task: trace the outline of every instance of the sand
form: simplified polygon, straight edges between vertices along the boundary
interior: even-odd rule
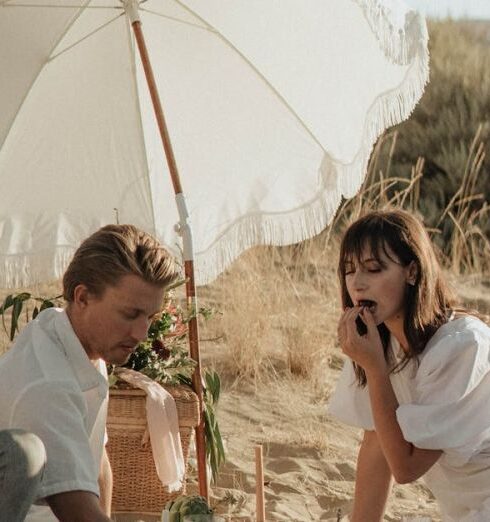
[[[346,522],[351,507],[354,487],[356,457],[360,439],[360,431],[341,424],[326,413],[326,400],[339,375],[340,359],[334,356],[325,366],[325,382],[318,390],[308,381],[281,377],[260,384],[227,382],[225,376],[219,408],[219,420],[227,452],[227,462],[221,470],[218,485],[211,485],[211,503],[216,512],[226,515],[225,520],[232,522],[255,521],[255,445],[263,445],[266,521],[305,522],[309,521]],[[425,516],[427,521],[440,522],[437,506],[429,491],[420,481],[412,484],[394,487],[385,517],[385,521],[400,521],[404,517]],[[191,469],[188,479],[188,492],[197,492],[195,472],[195,458],[190,458]],[[157,521],[154,517],[134,515],[130,517],[116,516],[116,522]]]
[[[355,476],[355,468],[360,431],[343,425],[328,416],[325,407],[325,397],[315,395],[308,383],[290,381],[263,385],[255,391],[251,386],[228,390],[223,395],[220,410],[220,421],[227,446],[228,461],[221,474],[217,487],[212,488],[214,501],[227,495],[235,497],[239,504],[235,506],[218,505],[218,511],[231,513],[230,520],[255,520],[255,477],[254,448],[256,444],[263,444],[266,517],[267,521],[329,521],[346,520],[351,507]],[[412,484],[394,487],[385,517],[386,521],[399,521],[404,516],[427,516],[434,522],[440,521],[437,507],[430,493],[420,481]],[[328,368],[328,378],[333,384],[339,371]]]

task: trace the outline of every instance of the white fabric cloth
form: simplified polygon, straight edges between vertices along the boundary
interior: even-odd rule
[[[322,231],[339,205],[342,194],[351,197],[361,185],[372,146],[384,129],[407,118],[421,95],[428,76],[427,30],[423,18],[397,0],[283,0],[279,1],[237,0],[149,0],[141,3],[140,16],[180,175],[193,230],[197,284],[205,284],[227,267],[243,250],[258,244],[285,244],[298,242]],[[179,255],[180,240],[173,226],[179,221],[168,172],[133,37],[119,0],[26,2],[9,0],[0,10],[0,170],[3,179],[0,194],[0,286],[26,286],[37,279],[58,279],[79,242],[103,224],[127,221],[155,234]]]
[[[396,414],[405,439],[420,448],[443,450],[443,455],[425,475],[424,479],[438,501],[445,521],[456,522],[489,522],[490,515],[490,328],[477,318],[466,316],[452,320],[441,327],[429,342],[420,358],[419,367],[413,361],[403,370],[390,376],[399,405]],[[357,386],[351,362],[346,360],[338,385],[329,403],[329,412],[343,422],[369,430],[374,430],[374,425],[367,387],[361,388]],[[395,357],[400,358],[399,345],[392,338],[391,347]]]
[[[104,442],[108,395],[108,385],[105,364],[99,359],[97,369],[87,356],[72,328],[66,312],[60,309],[51,308],[42,312],[23,329],[13,346],[0,359],[0,428],[21,428],[34,433],[43,441],[47,454],[47,463],[38,495],[39,500],[57,493],[75,490],[89,491],[99,495],[98,479]],[[26,519],[27,522],[56,522],[56,518],[47,505],[33,505]]]
[[[153,456],[158,476],[162,484],[170,492],[181,490],[185,474],[185,467],[179,431],[178,417],[175,402],[171,394],[154,381],[139,372],[128,369],[121,369],[117,371],[117,376],[135,387],[144,390],[147,396],[146,400],[147,420]]]

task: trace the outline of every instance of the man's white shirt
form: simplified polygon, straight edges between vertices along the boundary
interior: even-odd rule
[[[107,374],[104,361],[100,360],[95,365],[88,357],[73,329],[65,310],[51,308],[42,312],[24,328],[14,344],[0,359],[0,429],[20,428],[38,435],[46,447],[47,463],[38,496],[39,501],[48,496],[58,493],[77,490],[88,491],[99,495],[98,478],[104,442],[108,395]],[[26,518],[27,522],[45,522],[57,520],[47,505],[33,505]]]

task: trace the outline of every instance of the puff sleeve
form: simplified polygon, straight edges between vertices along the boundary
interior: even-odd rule
[[[464,317],[453,321],[441,327],[427,347],[414,380],[413,399],[411,403],[400,405],[397,411],[397,418],[405,439],[420,448],[427,449],[455,450],[459,455],[460,464],[467,462],[483,442],[490,437],[490,328],[476,318]]]
[[[328,413],[347,424],[367,430],[374,430],[374,424],[368,391],[367,387],[362,388],[357,384],[356,377],[351,360],[347,359],[344,364],[337,386],[328,404]]]

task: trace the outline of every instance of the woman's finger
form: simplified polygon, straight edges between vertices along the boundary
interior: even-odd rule
[[[348,328],[349,317],[351,316],[352,312],[352,308],[347,308],[342,315],[339,320],[338,327],[339,328]]]
[[[374,318],[370,310],[366,307],[367,308],[363,308],[362,313],[361,311],[362,318],[368,328],[368,330],[372,328],[376,327],[376,322],[375,324]]]
[[[346,322],[350,331],[354,332],[358,334],[356,325],[356,321],[362,309],[359,307],[355,307],[351,309],[349,313],[346,317]]]

